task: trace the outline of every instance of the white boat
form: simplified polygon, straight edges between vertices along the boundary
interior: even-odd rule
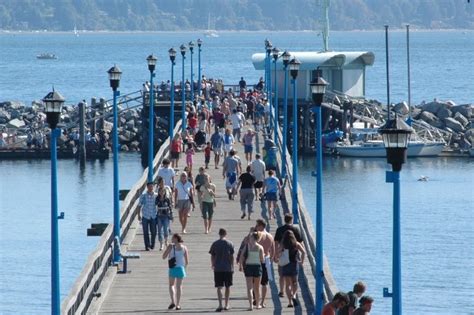
[[[211,29],[210,14],[209,12],[208,19],[208,28],[204,33],[205,36],[208,37],[215,37],[213,38],[220,37],[215,29]]]
[[[57,59],[57,56],[55,54],[47,53],[41,53],[36,56],[37,59]]]
[[[336,147],[337,152],[342,156],[353,157],[386,157],[386,150],[382,140],[369,140],[358,144],[337,144]],[[416,140],[414,141],[410,141],[408,145],[407,152],[408,157],[424,157],[437,156],[441,153],[445,146],[445,142],[431,141],[428,142]]]
[[[74,26],[74,30],[73,31],[75,36],[78,37],[79,35],[79,33],[76,26]]]

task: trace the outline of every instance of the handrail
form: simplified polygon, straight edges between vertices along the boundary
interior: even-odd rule
[[[304,242],[307,249],[307,258],[311,266],[313,275],[316,275],[316,258],[314,254],[316,251],[316,237],[312,219],[306,208],[303,196],[303,191],[298,183],[297,192],[298,190],[298,206],[300,222],[299,223],[300,231],[302,231],[303,242]],[[324,257],[323,268],[325,284],[324,282],[325,296],[328,301],[332,300],[333,296],[338,292],[338,288],[329,266],[329,262],[325,254]],[[287,149],[286,157],[287,176],[288,178],[287,182],[292,192],[292,164],[291,160],[292,158]],[[277,149],[281,153],[282,134],[280,127],[277,133],[279,139]],[[281,161],[281,154],[277,155],[277,161]]]
[[[112,262],[113,228],[112,224],[109,224],[100,238],[95,250],[89,256],[79,276],[72,287],[67,297],[62,303],[61,308],[63,312],[60,313],[69,315],[76,314],[85,314],[95,294]],[[121,206],[121,222],[122,240],[128,232],[132,224],[137,213],[139,198],[145,188],[147,180],[147,169],[145,169],[142,176],[133,187],[127,195]],[[161,146],[154,159],[154,166],[155,174],[162,161],[166,156],[170,147],[169,137]],[[175,128],[175,134],[181,127],[181,121],[178,121]]]

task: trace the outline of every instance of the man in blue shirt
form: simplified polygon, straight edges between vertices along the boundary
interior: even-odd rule
[[[276,219],[274,210],[277,207],[278,193],[279,192],[281,187],[280,182],[276,177],[274,171],[269,169],[268,174],[269,176],[264,180],[263,189],[265,192],[265,199],[267,200],[268,206],[267,205],[268,211],[268,215],[270,221],[272,219],[272,217]]]
[[[145,248],[148,252],[150,249],[154,249],[156,236],[156,218],[157,214],[155,202],[157,195],[154,191],[154,185],[152,181],[147,184],[147,191],[140,197],[139,204],[140,209],[138,213],[138,220],[142,222],[142,226],[144,238]],[[151,241],[150,238],[150,231],[151,233]]]
[[[223,153],[224,144],[224,140],[223,136],[219,131],[217,127],[216,126],[215,130],[210,139],[212,149],[214,153],[214,155],[215,169],[219,169],[218,168],[220,157]]]

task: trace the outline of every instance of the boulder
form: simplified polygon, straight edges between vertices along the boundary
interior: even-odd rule
[[[409,108],[408,104],[404,101],[402,102],[397,104],[393,106],[393,111],[400,115],[407,115],[409,111]]]
[[[467,130],[464,135],[465,135],[466,138],[472,143],[474,143],[474,128],[470,128],[472,129]]]
[[[109,122],[105,120],[104,121],[104,130],[107,132],[111,132],[113,128],[113,123]]]
[[[455,119],[463,125],[463,127],[465,127],[469,124],[469,120],[465,117],[459,112],[458,112],[454,115],[454,119]]]
[[[458,121],[453,118],[449,117],[444,119],[445,125],[449,128],[456,132],[461,132],[465,130],[464,126]]]
[[[461,114],[468,119],[469,119],[473,116],[474,108],[474,104],[465,104],[463,105],[453,106],[451,109],[451,110],[455,116],[456,113],[460,113]]]
[[[11,115],[8,111],[4,110],[0,110],[0,119],[4,119],[7,122],[11,120]]]
[[[421,106],[422,110],[425,111],[435,114],[437,114],[440,110],[444,108],[446,109],[450,109],[452,106],[446,103],[437,101],[432,101],[434,102],[427,103]]]
[[[421,109],[417,108],[412,108],[412,110],[411,114],[413,118],[418,119],[419,119],[419,116],[421,113],[422,112]]]
[[[442,107],[436,114],[437,117],[442,120],[444,119],[452,116],[452,112],[447,108],[446,107]]]
[[[140,145],[141,144],[137,141],[132,141],[129,146],[130,148],[130,150],[134,150],[134,151],[138,150],[138,149]]]
[[[120,148],[121,151],[125,151],[125,152],[129,151],[129,149],[127,145],[122,145]]]
[[[440,128],[442,128],[444,125],[442,121],[441,122],[437,116],[432,113],[427,111],[424,111],[420,114],[419,119],[420,119],[435,127]]]
[[[135,122],[132,118],[132,120],[128,120],[126,123],[126,128],[129,130],[133,130],[133,129],[135,126]]]
[[[24,127],[25,126],[25,122],[24,121],[17,118],[16,119],[10,120],[7,125],[7,128],[15,128],[15,129]]]

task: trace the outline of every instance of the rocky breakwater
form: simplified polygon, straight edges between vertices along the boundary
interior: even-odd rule
[[[47,147],[50,131],[47,124],[44,105],[39,101],[33,101],[30,107],[19,102],[13,101],[0,102],[0,130],[4,141],[1,147],[6,148]],[[97,101],[93,98],[90,106],[85,103],[85,115],[86,147],[102,145],[111,148],[113,122],[112,107],[103,99]],[[139,151],[141,147],[142,135],[142,129],[141,108],[134,108],[128,109],[118,104],[119,118],[118,134],[121,151]],[[61,149],[72,149],[77,145],[79,138],[79,104],[77,105],[63,105],[59,127],[63,130],[57,146]],[[159,118],[157,124],[157,131],[158,143],[162,143],[167,136],[166,126],[161,126]]]

